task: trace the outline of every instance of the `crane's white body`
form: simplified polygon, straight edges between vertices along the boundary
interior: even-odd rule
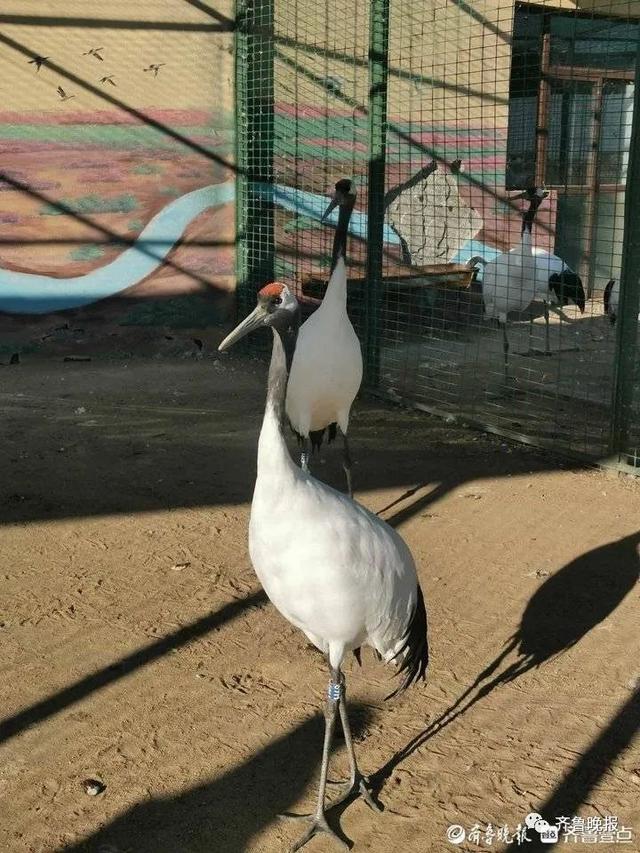
[[[414,561],[406,544],[390,526],[351,499],[317,480],[294,464],[288,452],[273,402],[268,400],[258,446],[258,462],[249,529],[249,550],[254,569],[269,598],[284,617],[304,632],[311,642],[329,658],[332,667],[338,668],[346,652],[368,643],[388,661],[401,650],[417,599],[417,579]],[[275,334],[274,347],[282,345]]]
[[[482,292],[486,316],[497,320],[501,323],[506,323],[508,313],[512,311],[524,311],[534,299],[536,292],[536,263],[532,248],[532,240],[531,233],[525,230],[518,245],[510,251],[500,255],[485,265],[482,276]]]
[[[609,294],[609,299],[607,313],[614,324],[617,318],[619,303],[619,290],[620,288],[619,279],[616,279],[611,288]]]
[[[608,294],[605,298],[605,303],[606,313],[613,325],[616,323],[619,307],[620,285],[620,279],[616,279],[610,281],[607,287]],[[640,314],[638,314],[638,321],[640,324]]]
[[[308,437],[310,431],[320,430],[336,422],[343,433],[347,432],[351,407],[361,385],[363,368],[360,344],[347,313],[346,301],[347,297],[346,269],[344,259],[340,257],[331,276],[322,304],[300,327],[289,377],[285,407],[287,416],[292,426],[300,436]]]

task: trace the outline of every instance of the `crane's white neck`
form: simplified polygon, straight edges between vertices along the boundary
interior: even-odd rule
[[[291,474],[295,468],[288,451],[282,432],[282,426],[288,374],[284,343],[280,333],[274,327],[272,353],[269,370],[267,397],[264,416],[258,444],[258,480],[262,477],[273,477],[279,474]]]
[[[523,254],[531,254],[533,245],[532,234],[528,229],[525,229],[521,237],[521,247]]]
[[[336,266],[331,275],[324,298],[319,310],[328,311],[338,313],[346,313],[347,297],[347,290],[346,267],[344,258],[340,257],[337,262]]]

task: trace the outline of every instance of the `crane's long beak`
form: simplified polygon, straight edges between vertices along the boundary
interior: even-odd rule
[[[252,313],[245,318],[221,343],[218,348],[220,352],[224,351],[231,347],[236,342],[264,324],[264,320],[267,314],[266,310],[262,305],[258,304]]]
[[[335,194],[326,209],[321,218],[321,222],[324,222],[329,215],[335,208],[339,204],[339,200],[336,193]]]

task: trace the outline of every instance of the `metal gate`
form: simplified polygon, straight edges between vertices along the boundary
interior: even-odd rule
[[[637,66],[640,26],[627,3],[589,1],[588,12],[556,8],[549,4],[453,0],[245,0],[237,9],[236,50],[238,199],[238,298],[241,311],[253,303],[256,289],[275,276],[293,286],[310,311],[321,297],[328,273],[332,230],[319,221],[334,183],[341,177],[354,178],[358,193],[349,246],[349,310],[363,343],[367,387],[396,400],[474,423],[507,436],[636,471],[640,466],[638,331],[640,281],[640,143]],[[508,286],[513,289],[512,263],[520,263],[519,281],[536,277],[531,299],[507,300],[505,317],[488,312],[490,283],[506,269]],[[545,191],[527,245],[522,234],[523,213],[537,189]]]

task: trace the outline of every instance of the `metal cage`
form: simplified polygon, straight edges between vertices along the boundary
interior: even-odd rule
[[[236,35],[238,303],[245,311],[263,282],[277,276],[293,286],[309,311],[321,300],[330,262],[331,228],[319,222],[329,193],[338,178],[353,177],[359,190],[349,246],[349,309],[363,344],[368,389],[432,412],[456,416],[502,434],[565,453],[606,462],[636,473],[640,468],[638,345],[640,246],[637,196],[640,173],[638,58],[640,10],[637,3],[590,0],[573,9],[504,0],[370,0],[249,0],[238,5]],[[538,280],[530,301],[507,298],[504,319],[487,316],[488,292],[497,270],[506,270],[505,289],[518,289],[529,274]],[[524,210],[536,187],[546,189],[527,245],[522,235]],[[585,304],[569,287],[579,277]]]

